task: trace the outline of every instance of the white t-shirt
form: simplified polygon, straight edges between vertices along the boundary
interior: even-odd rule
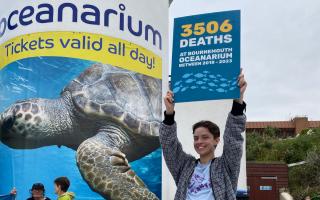
[[[187,200],[200,200],[198,199],[205,200],[214,200],[211,181],[210,180],[210,167],[211,161],[206,164],[202,164],[198,162],[197,166],[196,166],[189,185],[188,187],[187,194]]]

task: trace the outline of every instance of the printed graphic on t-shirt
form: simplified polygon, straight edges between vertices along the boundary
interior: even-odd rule
[[[190,193],[195,194],[196,194],[201,191],[210,190],[211,188],[212,187],[210,182],[209,179],[206,180],[205,176],[201,174],[194,173],[191,179],[190,185],[189,185],[188,189]]]

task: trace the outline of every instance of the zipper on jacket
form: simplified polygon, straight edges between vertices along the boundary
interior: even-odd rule
[[[194,172],[196,166],[198,162],[198,158],[196,161],[193,161],[194,163],[193,169],[191,174],[190,172],[190,176],[189,174],[187,181],[187,185],[185,193],[185,195],[184,199],[188,198],[187,197],[187,194],[189,185],[190,179]]]
[[[217,200],[215,196],[215,193],[213,187],[213,182],[211,174],[212,166],[213,163],[215,159],[214,157],[211,161],[209,171],[211,172],[209,173],[210,177],[211,187],[213,194],[214,200]]]

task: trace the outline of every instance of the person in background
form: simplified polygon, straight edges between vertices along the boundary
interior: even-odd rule
[[[0,200],[15,200],[16,198],[17,191],[15,187],[13,187],[9,194],[0,195]]]
[[[17,193],[17,191],[15,187],[14,186],[10,192],[10,194],[15,196]]]
[[[70,186],[70,182],[68,178],[66,177],[59,177],[55,179],[54,182],[55,193],[58,195],[58,199],[56,200],[73,200],[75,198],[75,194],[72,192],[68,192],[69,186]]]
[[[41,183],[35,183],[31,186],[33,187],[30,189],[31,198],[30,196],[27,200],[51,200],[51,199],[45,196],[45,188],[43,184]]]

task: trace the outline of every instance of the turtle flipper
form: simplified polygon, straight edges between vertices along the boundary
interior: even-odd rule
[[[124,200],[128,199],[137,200],[158,200],[155,194],[148,190],[148,189],[143,182],[130,167],[124,154],[116,147],[110,144],[108,135],[111,133],[100,132],[97,135],[86,140],[80,145],[77,151],[77,164],[83,177],[92,189],[109,200]]]

